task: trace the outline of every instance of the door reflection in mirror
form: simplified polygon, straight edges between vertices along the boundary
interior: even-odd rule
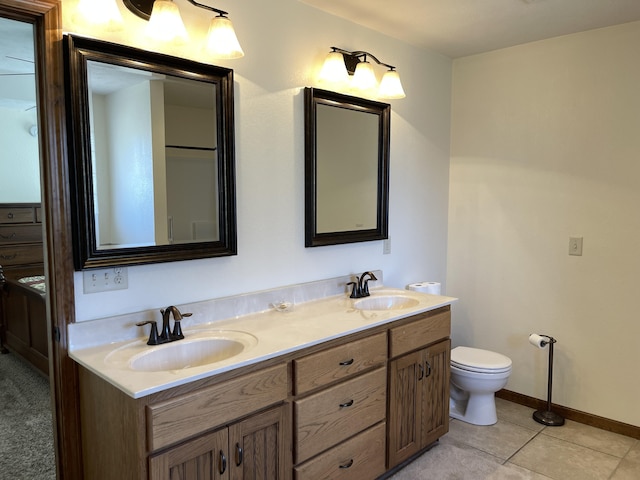
[[[94,205],[97,249],[161,245],[219,240],[217,176],[215,85],[159,73],[93,61],[87,61],[90,110]]]

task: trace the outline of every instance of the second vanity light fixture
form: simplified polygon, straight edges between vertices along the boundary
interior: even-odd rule
[[[340,85],[348,85],[352,90],[366,94],[375,94],[377,86],[377,96],[386,99],[398,99],[406,96],[401,83],[399,75],[394,66],[382,62],[369,52],[361,51],[348,51],[335,47],[331,47],[332,51],[327,56],[319,76],[321,81],[325,81]],[[372,59],[377,64],[388,68],[379,85],[372,66],[368,59]],[[349,75],[354,75],[350,81]]]
[[[142,18],[149,21],[147,33],[156,40],[186,42],[188,38],[188,34],[184,25],[177,5],[171,0],[123,0],[124,5],[132,12]],[[193,0],[186,0],[193,5],[217,13],[210,23],[206,41],[205,50],[215,58],[232,59],[243,57],[244,53],[239,43],[232,24],[225,11],[199,3]]]

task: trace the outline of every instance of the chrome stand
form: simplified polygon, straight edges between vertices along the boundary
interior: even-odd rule
[[[545,337],[549,340],[545,342],[542,345],[549,344],[548,382],[547,402],[547,406],[546,410],[539,410],[533,413],[533,419],[539,423],[548,426],[560,426],[564,425],[565,421],[563,417],[556,413],[551,411],[552,386],[553,368],[553,352],[556,341],[554,338],[547,335],[542,335],[540,336]]]

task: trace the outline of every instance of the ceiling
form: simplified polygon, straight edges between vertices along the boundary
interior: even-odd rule
[[[456,58],[582,31],[640,20],[640,0],[384,0],[299,0],[306,4],[416,46],[438,52],[452,58]]]

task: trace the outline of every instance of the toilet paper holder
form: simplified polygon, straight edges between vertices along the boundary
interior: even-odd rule
[[[551,336],[542,334],[538,335],[531,333],[530,340],[532,336],[545,337],[540,343],[540,348],[543,348],[547,345],[549,345],[548,376],[547,401],[546,410],[538,410],[533,413],[533,419],[539,423],[548,426],[562,426],[565,422],[564,418],[551,410],[552,387],[553,367],[553,361],[554,345],[558,341]]]

